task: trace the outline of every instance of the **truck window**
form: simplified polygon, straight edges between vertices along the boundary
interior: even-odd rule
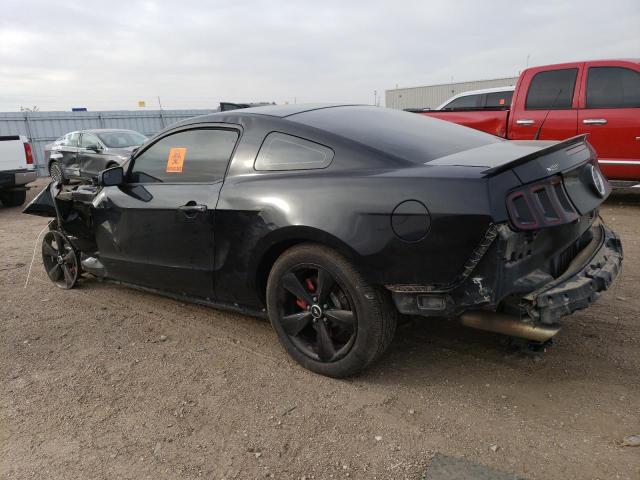
[[[481,107],[481,95],[467,95],[455,99],[450,102],[441,109],[444,110],[453,110],[464,109],[477,108]]]
[[[570,109],[572,106],[573,95],[578,69],[574,68],[566,69],[545,71],[535,74],[531,82],[526,98],[525,109],[530,110]]]
[[[486,102],[485,106],[489,108],[508,108],[511,104],[513,93],[513,91],[507,91],[503,92],[495,92],[486,94]]]
[[[586,108],[635,108],[640,107],[640,73],[627,68],[619,67],[590,67],[588,71],[586,99]]]

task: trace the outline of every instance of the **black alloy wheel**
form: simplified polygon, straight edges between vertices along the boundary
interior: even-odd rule
[[[58,231],[49,231],[45,236],[42,243],[42,255],[44,267],[51,281],[55,283],[59,288],[66,289],[71,289],[76,285],[80,271],[77,256],[69,240]]]
[[[302,366],[315,372],[332,377],[341,378],[357,374],[383,354],[391,342],[395,331],[397,311],[391,302],[389,293],[381,288],[371,285],[349,260],[330,248],[317,244],[301,244],[286,251],[277,259],[269,275],[266,292],[267,307],[270,320],[284,348]]]
[[[279,301],[283,315],[280,321],[291,342],[308,357],[321,362],[332,362],[344,357],[352,347],[356,336],[357,319],[352,307],[353,302],[345,291],[328,271],[317,265],[299,265],[290,269],[283,277]]]

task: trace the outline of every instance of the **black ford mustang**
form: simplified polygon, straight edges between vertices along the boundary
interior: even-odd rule
[[[163,131],[140,148],[126,166],[102,171],[97,186],[64,187],[54,182],[25,209],[26,213],[56,217],[43,241],[43,261],[50,278],[64,289],[72,287],[82,272],[184,299],[269,317],[285,349],[302,365],[321,374],[339,377],[357,373],[381,355],[392,341],[398,312],[429,317],[460,317],[466,325],[542,342],[558,331],[558,318],[585,307],[612,283],[623,259],[619,238],[599,221],[598,207],[611,191],[584,136],[561,142],[509,142],[463,126],[402,112],[366,106],[295,106],[264,107],[219,113],[186,120]]]

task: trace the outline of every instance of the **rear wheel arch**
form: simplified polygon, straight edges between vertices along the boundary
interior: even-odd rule
[[[360,257],[358,253],[335,236],[321,230],[309,227],[294,226],[275,231],[264,240],[263,244],[267,245],[257,257],[255,272],[255,277],[257,290],[260,300],[264,302],[266,298],[266,290],[268,278],[272,268],[279,257],[291,248],[303,244],[317,244],[330,248],[345,257],[350,261],[355,263],[359,263]]]

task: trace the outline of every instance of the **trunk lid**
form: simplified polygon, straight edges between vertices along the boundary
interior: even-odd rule
[[[505,199],[512,223],[518,229],[529,230],[572,222],[579,217],[594,211],[610,193],[611,188],[599,169],[594,149],[586,142],[586,135],[579,135],[560,142],[518,141],[508,141],[490,144],[430,161],[430,165],[444,165],[479,168],[484,177],[496,177],[505,172],[514,173],[522,185],[508,192]]]
[[[478,167],[485,167],[482,173],[486,176],[494,176],[507,170],[513,170],[523,184],[533,182],[543,178],[569,170],[589,160],[593,154],[586,141],[586,135],[580,135],[561,142],[549,141],[506,141],[494,143],[459,152],[430,161],[429,165],[436,165]]]

